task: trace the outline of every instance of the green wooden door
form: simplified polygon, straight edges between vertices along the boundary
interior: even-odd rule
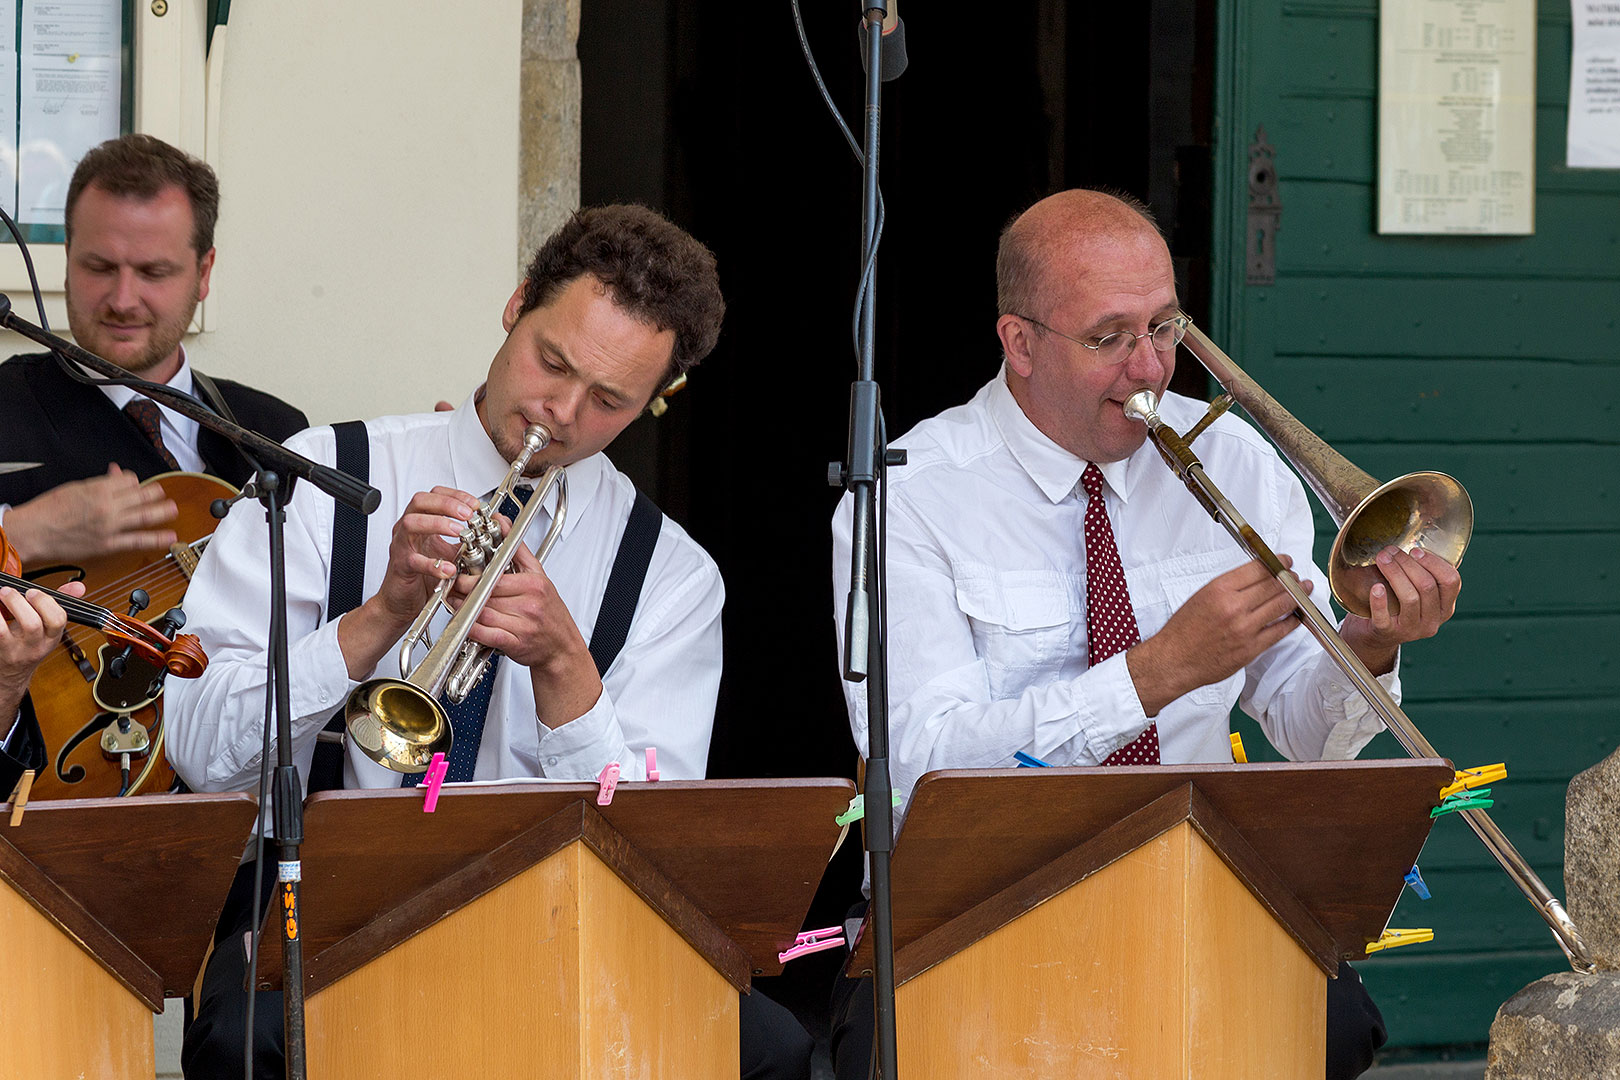
[[[1440,469],[1461,478],[1474,498],[1477,520],[1458,616],[1436,639],[1407,648],[1402,662],[1407,711],[1436,747],[1461,767],[1506,760],[1510,779],[1496,786],[1493,816],[1554,892],[1562,896],[1563,802],[1568,779],[1615,749],[1620,722],[1620,407],[1620,172],[1564,168],[1571,14],[1567,0],[1541,0],[1538,16],[1535,236],[1524,237],[1401,237],[1376,234],[1378,5],[1375,0],[1220,0],[1218,36],[1212,335],[1269,391],[1342,453],[1381,480],[1415,469]],[[1389,1022],[1392,1047],[1483,1043],[1496,1007],[1533,978],[1567,968],[1550,932],[1460,819],[1438,821],[1420,862],[1434,899],[1404,894],[1390,925],[1435,928],[1436,941],[1373,956],[1359,968]],[[1245,285],[1248,147],[1261,124],[1274,148],[1282,210],[1273,286]],[[1396,757],[1403,751],[1385,734],[1363,756]],[[1331,537],[1332,522],[1319,512],[1319,538]],[[1262,745],[1259,730],[1249,725],[1245,744]]]

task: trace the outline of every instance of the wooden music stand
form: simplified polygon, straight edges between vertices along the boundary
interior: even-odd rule
[[[1455,778],[1451,765],[1437,760],[960,771],[928,773],[917,785],[894,855],[892,869],[898,1058],[903,1073],[931,1077],[1099,1077],[1297,1080],[1324,1074],[1326,979],[1379,938],[1429,831],[1440,788]],[[863,936],[846,971],[869,974],[872,944]]]
[[[9,805],[0,806],[0,1012],[5,1021],[5,1076],[151,1079],[154,1072],[153,1013],[162,1011],[164,997],[188,994],[210,942],[215,922],[257,816],[256,801],[247,793],[31,802],[17,827],[7,827]]]
[[[420,789],[326,792],[307,800],[302,886],[308,1072],[311,1077],[394,1077],[407,1054],[413,1076],[429,1077],[735,1076],[738,1068],[737,996],[755,975],[780,972],[777,953],[792,946],[840,832],[834,820],[855,793],[848,780],[787,779],[621,783],[608,806],[597,806],[595,783],[446,787],[429,815]],[[264,989],[279,985],[280,939],[272,923],[259,968]]]

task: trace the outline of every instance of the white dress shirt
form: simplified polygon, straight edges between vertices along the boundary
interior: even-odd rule
[[[1029,421],[1007,387],[1003,371],[968,403],[926,420],[893,444],[908,451],[908,464],[887,471],[887,581],[891,772],[904,809],[918,778],[934,769],[1012,767],[1019,750],[1057,766],[1098,764],[1149,725],[1122,652],[1089,669],[1083,520],[1087,500],[1079,481],[1087,462],[1056,445]],[[1164,763],[1230,762],[1229,713],[1235,702],[1257,720],[1280,752],[1294,760],[1352,758],[1383,726],[1304,628],[1298,628],[1242,670],[1173,701],[1155,717]],[[1248,557],[1196,502],[1147,441],[1131,458],[1099,465],[1105,480],[1104,498],[1141,636],[1150,638],[1202,586]],[[1293,555],[1300,576],[1314,581],[1313,599],[1326,611],[1327,581],[1310,557],[1314,526],[1302,485],[1258,432],[1229,414],[1199,436],[1195,446],[1211,477],[1277,552]],[[834,517],[834,610],[841,644],[850,566],[852,502],[846,494]],[[865,684],[843,683],[853,734],[864,757],[869,747]],[[1167,393],[1159,412],[1175,429],[1185,431],[1204,413],[1203,403]],[[1399,696],[1394,672],[1380,680]]]
[[[668,779],[704,776],[721,666],[722,581],[712,560],[678,525],[665,518],[625,646],[604,677],[604,691],[590,710],[571,722],[541,734],[527,668],[501,660],[477,758],[475,779],[539,777],[591,780],[610,762],[617,761],[626,779],[645,777],[644,748],[656,746],[660,771]],[[269,578],[264,513],[257,504],[244,500],[218,527],[186,595],[187,631],[198,634],[211,662],[197,680],[170,680],[166,686],[169,758],[186,783],[201,791],[251,789],[258,781],[265,693]],[[381,491],[381,506],[369,517],[363,596],[375,595],[386,569],[391,530],[414,493],[445,484],[484,497],[503,480],[509,465],[491,443],[469,398],[456,411],[368,420],[371,484]],[[354,686],[337,642],[338,621],[326,621],[334,501],[305,482],[297,484],[288,511],[286,528],[290,691],[295,760],[306,783],[318,733]],[[587,642],[635,495],[633,484],[600,453],[568,467],[568,515],[545,569]],[[350,744],[343,773],[348,788],[397,786],[402,776],[372,762]],[[287,447],[327,465],[335,460],[335,436],[330,426],[301,431]],[[555,508],[555,488],[524,538],[533,551]],[[393,647],[373,674],[399,677]],[[441,611],[435,631],[448,619]]]

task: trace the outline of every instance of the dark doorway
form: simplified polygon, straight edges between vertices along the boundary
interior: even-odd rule
[[[719,346],[662,419],[643,418],[613,448],[613,457],[714,555],[726,579],[726,667],[710,759],[710,776],[852,775],[855,759],[839,688],[833,637],[829,521],[839,494],[825,486],[827,462],[843,457],[849,383],[855,375],[851,326],[859,250],[859,169],[819,99],[798,48],[789,6],[778,2],[750,13],[696,0],[592,0],[583,6],[580,45],[584,84],[582,194],[586,204],[630,198],[662,209],[715,250],[729,309]],[[1044,0],[968,10],[905,5],[911,67],[885,90],[881,163],[888,218],[880,252],[878,372],[890,434],[970,397],[998,368],[993,264],[999,230],[1012,215],[1046,193],[1070,186],[1107,184],[1147,199],[1172,237],[1185,306],[1197,317],[1207,313],[1212,2],[1165,0],[1103,8]],[[857,5],[805,4],[805,28],[830,90],[852,124],[862,116]],[[811,925],[836,923],[860,885],[854,835],[825,880]],[[838,958],[830,953],[807,958],[774,993],[822,1003]],[[1183,361],[1176,386],[1202,394],[1203,379]]]

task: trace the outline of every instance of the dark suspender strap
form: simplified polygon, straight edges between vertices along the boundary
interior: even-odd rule
[[[600,675],[605,675],[624,646],[663,520],[662,511],[639,489],[617,552],[595,623],[589,649]]]
[[[194,386],[201,391],[200,397],[222,417],[241,426],[225,398],[211,378],[193,368],[192,375]]]
[[[342,502],[335,501],[327,621],[333,621],[359,606],[362,600],[367,538],[366,516]],[[308,785],[309,792],[341,789],[343,774],[343,744],[326,736],[344,734],[341,708],[327,724],[316,747]],[[332,424],[336,440],[336,468],[362,481],[369,481],[369,442],[364,421],[348,421]]]

